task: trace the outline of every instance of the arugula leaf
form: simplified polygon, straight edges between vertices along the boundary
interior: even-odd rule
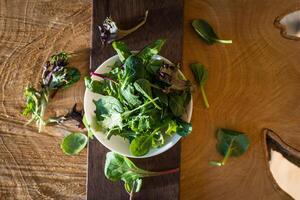
[[[140,191],[142,184],[142,178],[147,177],[164,175],[169,174],[176,173],[180,170],[178,168],[159,172],[155,172],[144,170],[138,167],[129,159],[124,156],[118,154],[114,152],[108,152],[106,155],[106,159],[104,168],[104,172],[105,176],[107,179],[115,182],[116,181],[122,180],[124,182],[124,186],[126,190],[130,195],[132,198],[133,193],[138,192]]]
[[[224,158],[223,160],[219,162],[212,161],[211,164],[217,166],[222,166],[226,164],[226,162],[230,156],[239,156],[245,153],[249,147],[249,143],[250,143],[248,138],[244,133],[232,130],[224,129],[219,129],[217,132],[217,141],[218,139],[217,148],[218,152],[225,157]]]
[[[137,54],[137,56],[141,58],[143,61],[143,63],[148,63],[153,56],[158,54],[160,51],[166,40],[162,39],[159,39],[148,45]]]
[[[85,146],[86,146],[88,141],[88,137],[85,135],[81,133],[77,132],[70,134],[64,138],[61,144],[61,148],[65,154],[69,155],[73,155],[77,154],[82,150],[83,150]]]
[[[23,115],[26,116],[35,112],[38,110],[39,98],[40,100],[41,95],[35,88],[28,86],[30,87],[26,87],[24,94],[24,95],[26,99],[26,107],[24,108]]]
[[[190,65],[190,67],[197,82],[199,84],[203,99],[203,100],[205,104],[206,108],[209,108],[209,104],[207,98],[204,88],[205,83],[206,84],[208,77],[208,72],[204,65],[198,63],[194,63]]]
[[[192,25],[194,29],[203,40],[208,44],[220,43],[227,44],[231,44],[232,42],[232,40],[228,40],[220,39],[213,29],[205,20],[201,19],[197,19],[192,21]]]
[[[124,42],[119,41],[115,41],[112,43],[112,47],[114,48],[118,55],[121,62],[123,63],[131,54],[130,50],[128,48]]]
[[[153,105],[158,109],[161,110],[161,107],[156,104],[154,100],[153,102],[152,94],[151,85],[149,81],[145,79],[138,79],[134,84],[135,89],[148,99],[151,101],[152,101]]]

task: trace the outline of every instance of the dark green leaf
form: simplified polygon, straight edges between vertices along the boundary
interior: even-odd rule
[[[197,81],[198,85],[199,83],[200,88],[204,103],[205,103],[206,108],[209,108],[209,104],[207,98],[204,88],[204,86],[208,78],[208,72],[204,65],[198,63],[194,63],[190,65],[190,69],[191,68],[196,81]]]
[[[81,150],[83,150],[86,145],[88,141],[88,140],[87,136],[81,133],[71,133],[63,139],[61,146],[61,148],[65,154],[72,155],[78,154]]]
[[[177,122],[177,126],[176,133],[179,135],[184,137],[188,135],[192,132],[192,127],[191,123],[186,122],[181,119],[177,119],[176,122]]]
[[[213,29],[205,20],[201,19],[195,19],[197,20],[193,20],[192,25],[194,29],[205,42],[209,44],[218,43],[228,44],[232,43],[232,40],[227,40],[219,39],[219,38]]]
[[[157,40],[152,43],[148,45],[137,54],[137,56],[141,58],[143,61],[143,63],[145,63],[149,62],[151,58],[155,55],[157,55],[160,51],[162,46],[164,45],[165,41],[164,39],[159,39]]]
[[[112,47],[114,48],[118,55],[121,62],[124,62],[131,54],[130,50],[128,48],[124,42],[119,41],[115,41],[112,43]]]
[[[122,79],[123,79],[123,87],[126,87],[128,83],[134,82],[136,80],[140,78],[144,78],[146,74],[145,66],[143,64],[142,59],[134,55],[128,57],[125,62],[124,67],[125,68],[124,71]]]
[[[173,93],[169,95],[169,107],[172,112],[174,115],[174,116],[178,117],[182,116],[182,115],[185,111],[185,100],[186,96],[183,95],[181,96],[177,94],[173,94]]]
[[[153,75],[157,75],[157,74],[159,70],[163,64],[163,60],[153,59],[151,59],[149,63],[146,66],[146,68],[147,72]]]
[[[168,106],[168,95],[161,90],[159,89],[153,88],[153,93],[155,97],[159,97],[159,101],[166,106]]]
[[[206,68],[205,68],[203,64],[195,63],[194,63],[190,65],[190,67],[192,71],[195,78],[195,79],[199,85],[205,85],[206,82],[208,78],[208,72]]]
[[[224,129],[219,129],[216,135],[218,141],[217,146],[217,150],[218,150],[220,154],[224,156],[223,160],[219,162],[213,161],[210,162],[211,165],[216,166],[221,166],[225,165],[229,157],[234,156],[239,156],[245,153],[247,150],[249,146],[249,140],[247,136],[244,133],[232,130]]]
[[[244,133],[232,130],[224,129],[219,129],[217,133],[217,141],[218,139],[217,148],[218,150],[224,157],[227,152],[231,142],[232,142],[231,149],[232,149],[231,156],[239,156],[246,152],[249,146],[249,140],[247,136]]]
[[[151,100],[153,100],[152,95],[152,91],[150,82],[148,80],[144,79],[138,79],[134,84],[135,89],[148,99]],[[153,105],[158,109],[161,109],[157,104],[153,101]]]

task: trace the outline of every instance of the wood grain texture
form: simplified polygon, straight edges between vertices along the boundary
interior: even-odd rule
[[[97,26],[102,23],[106,16],[110,16],[123,28],[128,28],[135,24],[144,14],[146,10],[150,10],[146,24],[139,30],[124,39],[124,43],[128,44],[129,48],[138,50],[153,41],[160,38],[165,38],[168,40],[161,53],[165,57],[176,63],[181,61],[182,53],[183,1],[179,0],[174,1],[166,0],[162,1],[158,0],[152,1],[142,0],[131,0],[126,2],[119,0],[103,0],[99,1],[93,0],[92,30],[91,68],[94,69],[115,53],[110,45],[101,49],[101,43],[99,37],[99,30]],[[129,197],[124,188],[123,183],[114,183],[106,179],[103,173],[103,169],[105,160],[105,155],[108,150],[95,139],[89,143],[88,160],[88,175],[87,198],[92,200],[101,199],[107,200],[128,199]],[[134,199],[152,200],[156,199],[171,200],[178,199],[179,195],[179,173],[146,179],[144,179],[143,185],[141,191],[134,195]],[[180,161],[180,143],[161,155],[146,159],[135,159],[138,166],[145,169],[154,171],[170,169],[179,167]],[[171,22],[176,20],[176,24]]]
[[[91,10],[91,3],[87,1],[68,0],[60,1],[13,0],[9,1],[0,0],[0,130],[0,200],[31,199],[85,199],[86,171],[86,151],[75,157],[70,157],[63,154],[59,146],[63,135],[68,133],[65,127],[47,127],[40,135],[34,125],[23,126],[28,120],[20,114],[24,105],[23,90],[27,84],[32,84],[37,87],[41,75],[42,65],[53,52],[64,50],[71,52],[77,52],[70,61],[72,65],[78,67],[83,74],[87,74],[89,63],[89,41]],[[83,80],[72,88],[59,92],[49,105],[48,114],[61,114],[67,112],[75,102],[82,103],[84,88]]]
[[[226,200],[255,199],[273,200],[288,199],[285,195],[277,192],[268,177],[264,161],[261,129],[267,127],[273,130],[288,144],[296,149],[300,147],[300,129],[299,125],[300,113],[299,99],[300,79],[300,43],[282,38],[278,29],[274,28],[273,21],[279,15],[300,6],[297,0],[282,1],[276,0],[270,1],[190,0],[185,2],[183,71],[192,80],[192,76],[188,66],[191,62],[198,61],[204,63],[209,70],[209,78],[206,89],[211,106],[210,110],[205,110],[199,91],[194,94],[193,134],[182,140],[180,196],[182,200],[215,200],[222,199]],[[42,64],[52,52],[63,49],[81,53],[72,59],[73,65],[80,68],[82,73],[86,75],[89,64],[89,53],[91,2],[82,0],[60,0],[46,1],[30,0],[26,1],[18,0],[0,0],[0,152],[0,199],[10,200],[21,199],[85,199],[86,169],[86,152],[76,157],[68,157],[62,154],[59,147],[62,135],[68,132],[61,127],[49,127],[39,134],[33,125],[24,128],[26,120],[20,113],[23,105],[23,87],[30,83],[38,84]],[[221,158],[215,150],[215,140],[213,135],[217,127],[231,128],[246,132],[250,136],[251,144],[249,151],[242,157],[230,159],[227,165],[221,168],[208,166],[209,161]],[[208,20],[215,28],[219,35],[233,40],[233,45],[205,45],[194,32],[190,25],[190,19],[203,18]],[[59,114],[67,111],[74,103],[82,101],[84,87],[82,81],[73,87],[58,93],[49,108],[49,113]],[[143,16],[141,11],[122,19],[121,24],[129,27],[128,21],[135,23],[136,16]],[[137,43],[131,46],[139,48],[146,44],[148,35],[144,35],[143,43],[139,43],[134,34],[125,40]],[[168,168],[167,163],[162,163],[166,166],[157,166],[153,169]],[[95,170],[102,171],[101,167],[94,165]],[[101,154],[94,159],[102,159]],[[168,23],[176,23],[175,19]],[[122,193],[119,189],[114,193]],[[149,28],[150,32],[156,31]],[[158,9],[157,13],[163,11]]]
[[[201,96],[198,91],[194,94],[193,131],[190,136],[182,140],[181,171],[181,199],[197,200],[199,199],[206,200],[223,199],[240,200],[266,199],[270,200],[289,199],[286,195],[277,192],[267,174],[264,159],[263,139],[261,130],[266,127],[271,129],[278,133],[282,139],[290,145],[299,149],[300,145],[300,128],[299,124],[300,114],[299,98],[300,84],[300,42],[288,40],[281,36],[278,29],[272,25],[277,16],[300,5],[298,1],[281,1],[277,0],[271,1],[265,0],[261,1],[193,0],[185,2],[184,43],[183,65],[185,74],[192,78],[188,65],[193,62],[197,61],[205,64],[209,72],[209,77],[206,87],[207,95],[211,105],[210,109],[204,108]],[[214,135],[216,129],[222,127],[243,131],[249,135],[251,142],[250,150],[242,157],[230,159],[225,167],[213,167],[208,164],[210,160],[222,159],[215,149],[216,142]],[[221,37],[234,40],[232,45],[222,45],[218,44],[210,46],[206,45],[191,28],[190,21],[196,18],[202,18],[207,20]]]

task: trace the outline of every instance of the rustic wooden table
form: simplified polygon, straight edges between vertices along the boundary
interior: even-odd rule
[[[279,15],[299,6],[299,1],[295,0],[283,1],[279,0],[269,1],[191,0],[185,1],[184,28],[183,69],[188,78],[193,78],[188,66],[191,62],[198,61],[206,65],[209,71],[209,78],[206,89],[211,105],[211,109],[204,109],[199,91],[194,94],[193,134],[182,140],[181,151],[181,171],[180,194],[181,199],[250,199],[276,199],[290,199],[275,188],[266,172],[261,128],[268,127],[277,132],[287,143],[296,148],[300,148],[300,108],[299,103],[300,91],[300,47],[299,42],[283,39],[273,24],[274,19]],[[30,83],[38,84],[42,64],[52,52],[63,50],[76,53],[72,60],[72,64],[80,69],[83,74],[87,74],[89,63],[90,28],[91,14],[91,2],[83,0],[44,1],[0,0],[0,81],[1,85],[0,104],[0,199],[86,199],[86,184],[87,156],[86,151],[75,157],[65,156],[58,147],[63,135],[68,133],[69,127],[49,127],[39,134],[33,125],[24,126],[26,119],[20,114],[24,101],[22,96],[24,87]],[[230,128],[246,132],[252,141],[249,151],[242,157],[231,159],[226,166],[220,168],[209,166],[208,161],[221,158],[215,150],[214,131],[219,127]],[[191,28],[190,21],[195,18],[206,18],[222,37],[233,39],[233,45],[218,45],[208,46],[201,41]],[[49,107],[49,113],[56,114],[67,112],[75,102],[82,102],[84,90],[83,80],[70,89],[59,92]]]

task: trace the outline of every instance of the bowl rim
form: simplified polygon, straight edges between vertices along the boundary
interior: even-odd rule
[[[148,158],[156,156],[163,153],[167,151],[177,144],[178,142],[181,138],[181,136],[175,133],[172,137],[170,137],[168,142],[166,143],[161,147],[153,149],[150,149],[153,151],[141,156],[134,156],[134,155],[121,152],[115,149],[111,146],[107,144],[103,141],[102,140],[98,134],[104,134],[99,131],[96,131],[91,127],[94,134],[93,134],[96,139],[105,147],[111,151],[115,152],[121,155],[132,158]],[[101,64],[96,68],[95,72],[96,72],[102,69],[99,69],[111,65],[107,63],[112,63],[118,60],[118,55],[116,54],[107,59]],[[85,90],[83,105],[84,103],[84,113],[85,113],[88,124],[91,124],[91,122],[87,116],[86,114],[87,106],[87,99],[90,98],[88,92],[92,93],[90,90],[89,92],[87,88]],[[191,96],[191,100],[188,106],[186,107],[188,108],[186,113],[187,115],[187,122],[191,122],[191,120],[193,109],[193,102],[192,93]],[[169,64],[174,64],[166,58],[160,55],[156,55],[155,57],[156,57],[163,60]],[[91,75],[93,76],[89,76],[93,79],[99,79],[98,77]],[[184,74],[179,69],[179,73],[185,78]],[[136,53],[138,51],[132,51],[132,53]],[[166,145],[170,143],[172,142],[173,143],[168,146]],[[115,137],[119,137],[121,136],[117,136]]]

